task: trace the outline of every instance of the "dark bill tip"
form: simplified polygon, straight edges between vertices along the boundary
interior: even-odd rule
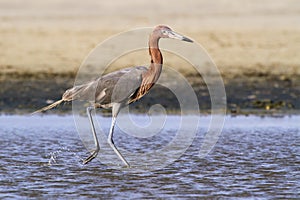
[[[186,37],[183,37],[182,41],[191,42],[191,43],[194,42],[190,39]]]

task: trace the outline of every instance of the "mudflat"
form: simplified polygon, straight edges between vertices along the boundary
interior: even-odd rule
[[[203,46],[217,66],[224,81],[227,97],[228,112],[239,113],[258,110],[262,112],[297,112],[300,108],[299,98],[300,94],[300,3],[295,0],[282,1],[276,0],[242,2],[237,0],[229,1],[215,1],[211,3],[203,0],[197,1],[186,1],[175,4],[171,1],[124,1],[101,2],[94,0],[75,3],[69,0],[61,1],[47,1],[39,2],[32,0],[21,3],[17,1],[5,0],[0,3],[0,112],[29,112],[60,98],[64,90],[72,86],[78,70],[85,57],[101,42],[114,35],[137,27],[153,27],[158,24],[167,24],[175,30],[191,38]],[[171,57],[166,52],[165,57],[165,65],[173,67],[186,77],[193,87],[199,100],[200,109],[210,110],[210,98],[204,83],[200,75]],[[159,103],[173,111],[178,110],[178,105],[168,93],[157,86],[144,99],[133,105],[138,110],[142,110],[154,102]],[[121,59],[111,70],[117,69],[134,65],[144,64],[144,60],[138,57],[128,59],[124,58],[126,62]],[[117,46],[110,49],[113,53]],[[65,111],[71,108],[64,106]],[[191,52],[191,57],[196,56]]]

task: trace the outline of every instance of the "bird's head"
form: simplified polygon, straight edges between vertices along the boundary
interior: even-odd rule
[[[193,42],[192,40],[180,34],[175,32],[170,28],[168,26],[162,25],[160,25],[156,27],[153,32],[155,34],[160,38],[168,38],[177,39],[183,41],[189,42]]]

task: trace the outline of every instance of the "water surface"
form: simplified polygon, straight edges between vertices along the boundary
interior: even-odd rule
[[[54,198],[67,199],[74,198],[78,199],[93,198],[135,198],[139,199],[148,197],[157,198],[218,197],[277,198],[299,198],[300,184],[300,124],[300,116],[287,116],[279,118],[267,117],[263,118],[254,116],[246,117],[227,117],[222,134],[214,148],[205,158],[199,158],[199,148],[206,131],[206,125],[210,117],[201,117],[199,130],[192,144],[179,159],[162,169],[151,171],[144,171],[138,172],[133,170],[113,167],[103,163],[99,160],[94,160],[86,166],[81,164],[82,159],[88,156],[88,152],[84,146],[76,130],[72,116],[62,116],[46,115],[33,117],[23,116],[0,116],[0,123],[0,198]],[[145,151],[149,149],[161,148],[168,135],[172,135],[172,129],[170,125],[161,131],[161,139],[138,138],[139,143],[130,141],[118,128],[114,136],[116,145],[133,152]],[[105,125],[104,129],[109,130],[109,118],[103,118],[102,121]],[[142,121],[145,116],[134,116]],[[180,118],[177,116],[172,116],[171,121]]]

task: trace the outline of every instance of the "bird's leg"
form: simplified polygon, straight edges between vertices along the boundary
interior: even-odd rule
[[[114,144],[113,137],[113,133],[116,120],[116,119],[121,107],[121,104],[117,103],[115,103],[112,108],[112,121],[110,131],[108,137],[108,142],[111,147],[117,155],[127,167],[130,167],[129,163],[126,160],[119,151]]]
[[[91,161],[97,156],[100,149],[99,143],[98,140],[95,129],[94,124],[92,117],[91,111],[95,109],[94,107],[88,107],[87,109],[87,113],[91,126],[94,139],[96,149],[94,150],[90,156],[83,161],[83,164],[86,164]]]

